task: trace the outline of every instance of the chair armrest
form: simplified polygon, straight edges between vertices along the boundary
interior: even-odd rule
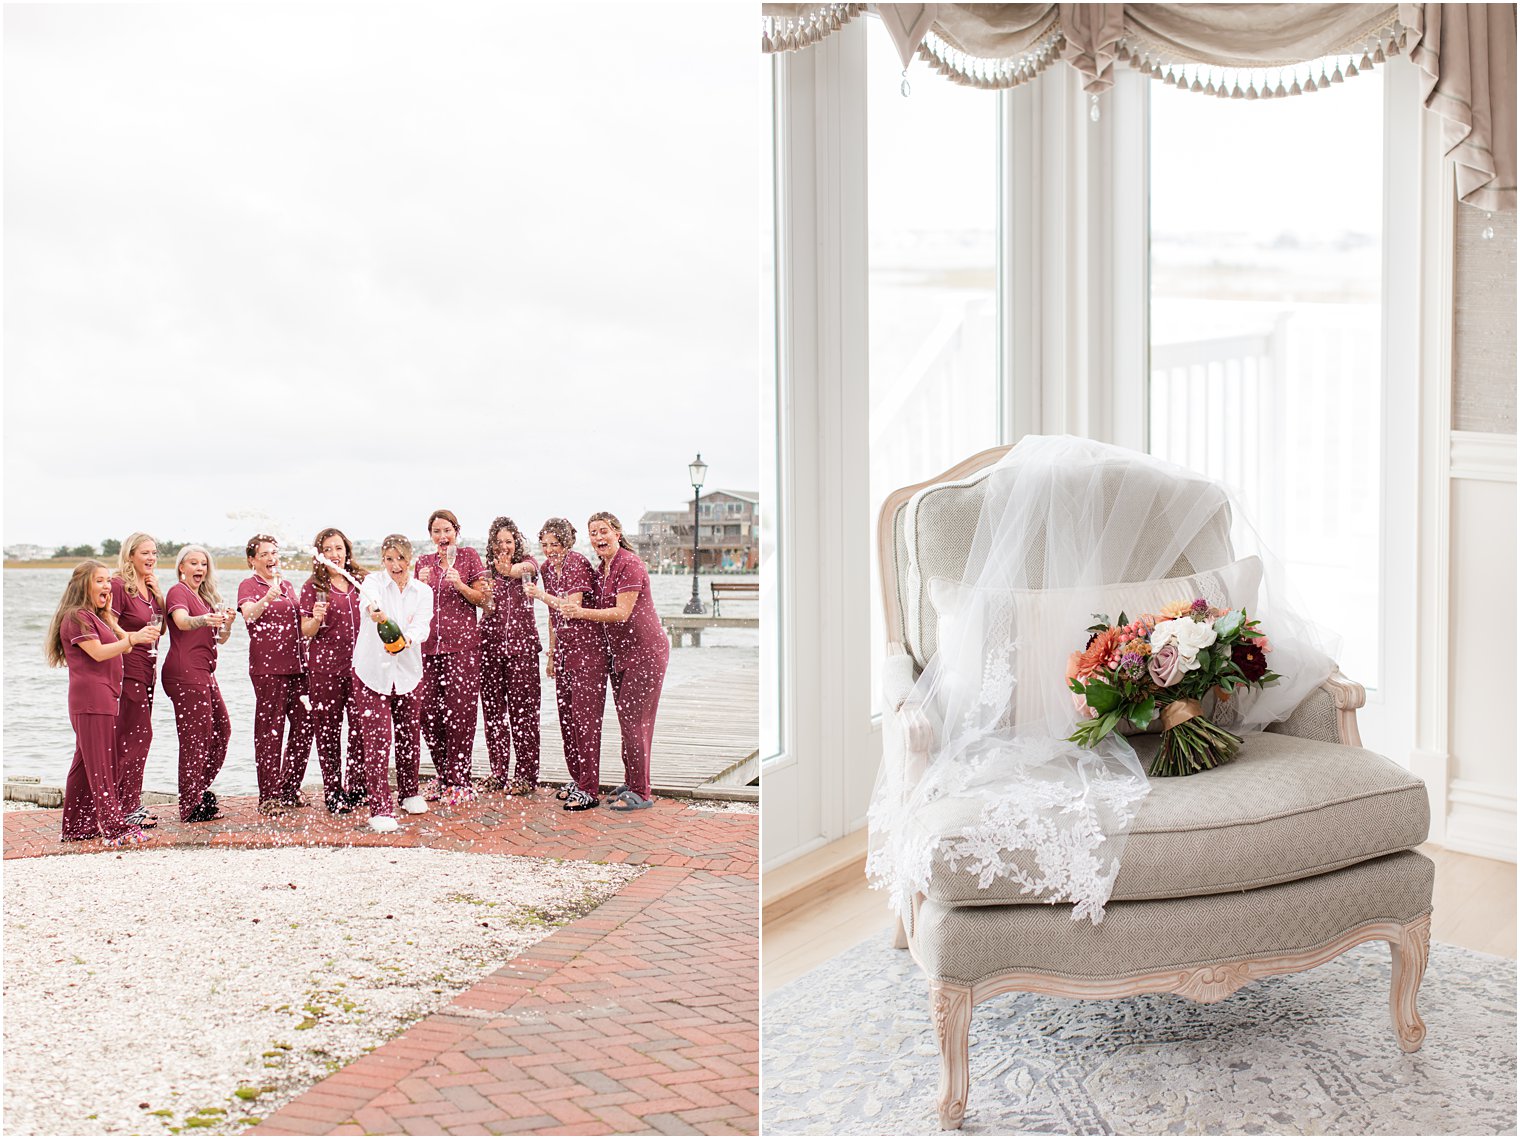
[[[900,644],[891,643],[883,662],[882,679],[883,777],[888,785],[904,796],[914,786],[925,768],[933,742],[933,730],[928,718],[906,703],[913,690],[919,671],[914,659]]]
[[[883,664],[882,677],[882,693],[884,714],[895,714],[907,698],[916,682],[919,672],[916,661],[900,644],[890,644]]]
[[[1356,721],[1356,709],[1365,705],[1366,693],[1362,685],[1347,678],[1336,669],[1325,682],[1306,697],[1287,719],[1269,726],[1266,730],[1302,738],[1359,747],[1362,743]]]

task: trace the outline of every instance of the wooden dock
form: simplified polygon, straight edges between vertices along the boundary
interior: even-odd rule
[[[751,758],[758,752],[758,652],[755,648],[713,646],[705,648],[685,648],[672,651],[657,717],[652,756],[652,783],[656,795],[694,796],[704,784]],[[568,781],[552,681],[544,678],[541,717],[541,782],[559,784]],[[601,759],[602,781],[610,787],[622,781],[619,727],[609,691],[604,719]],[[472,773],[481,780],[491,772],[483,732],[477,734]],[[757,792],[753,788],[733,794],[733,798],[752,798]],[[431,766],[424,757],[423,769],[430,773]]]

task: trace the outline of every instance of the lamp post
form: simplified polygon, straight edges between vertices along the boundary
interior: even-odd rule
[[[693,511],[693,550],[691,576],[692,580],[692,596],[682,611],[686,614],[701,614],[705,611],[699,596],[698,587],[698,567],[700,544],[700,493],[708,468],[698,452],[696,459],[689,464],[690,480],[695,492]]]

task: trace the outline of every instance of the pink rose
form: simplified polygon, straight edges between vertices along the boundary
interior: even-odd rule
[[[1176,683],[1187,671],[1176,643],[1168,643],[1154,653],[1149,659],[1147,667],[1152,680],[1160,687],[1168,687]]]

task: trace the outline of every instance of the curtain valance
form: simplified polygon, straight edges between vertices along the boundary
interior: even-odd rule
[[[1124,63],[1161,82],[1201,94],[1251,100],[1304,95],[1343,82],[1406,50],[1421,72],[1425,105],[1440,117],[1444,149],[1456,161],[1459,199],[1485,209],[1515,210],[1515,8],[1513,4],[763,4],[762,49],[767,52],[795,51],[816,43],[868,9],[881,17],[906,68],[915,54],[953,82],[981,89],[1007,89],[1027,82],[1060,60],[1081,73],[1085,90],[1097,94],[1113,86],[1113,67]]]

